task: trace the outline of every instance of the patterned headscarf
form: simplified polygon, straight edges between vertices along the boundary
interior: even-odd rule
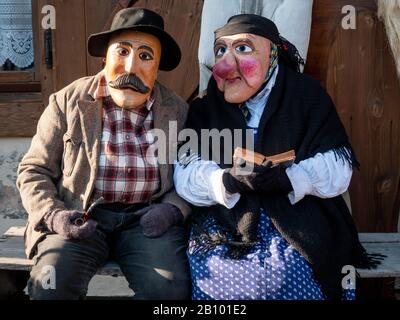
[[[271,46],[270,53],[270,63],[268,72],[266,78],[266,80],[267,84],[273,74],[278,64],[279,60],[278,58],[279,54],[278,47],[272,42],[270,42]]]

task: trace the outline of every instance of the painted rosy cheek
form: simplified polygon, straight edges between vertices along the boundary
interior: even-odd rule
[[[257,75],[260,66],[259,63],[255,60],[243,60],[239,62],[240,68],[242,75],[246,78],[251,78]]]

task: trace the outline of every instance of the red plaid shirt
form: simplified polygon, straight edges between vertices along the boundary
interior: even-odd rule
[[[154,138],[150,131],[153,127],[153,113],[151,109],[154,102],[152,98],[148,100],[146,107],[139,110],[129,110],[118,107],[113,101],[109,94],[107,84],[103,77],[95,94],[95,98],[103,98],[103,128],[100,159],[98,165],[98,170],[94,193],[91,199],[96,199],[102,196],[109,203],[117,202],[128,203],[144,203],[148,202],[153,194],[158,191],[160,183],[159,170],[157,159],[152,152],[147,152],[150,145],[154,142]]]

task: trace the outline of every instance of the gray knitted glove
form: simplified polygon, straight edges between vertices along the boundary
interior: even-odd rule
[[[44,221],[48,229],[52,232],[54,232],[66,239],[86,239],[92,237],[95,232],[97,226],[97,222],[93,220],[88,220],[81,225],[76,225],[75,222],[78,218],[82,218],[84,213],[74,210],[57,210],[48,214],[44,217]]]
[[[176,225],[183,221],[184,218],[180,210],[175,206],[171,204],[167,203],[161,203],[159,204],[154,204],[135,212],[135,214],[141,216],[140,220],[140,224],[142,227],[144,235],[151,238],[158,237],[162,235],[166,232],[174,225]]]

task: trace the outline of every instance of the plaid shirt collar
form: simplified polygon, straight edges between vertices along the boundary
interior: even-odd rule
[[[97,87],[94,93],[94,99],[100,99],[108,97],[110,97],[110,94],[107,82],[105,77],[104,70],[101,73],[99,82]],[[155,100],[154,95],[154,88],[146,102],[146,108],[150,111],[153,105]]]

